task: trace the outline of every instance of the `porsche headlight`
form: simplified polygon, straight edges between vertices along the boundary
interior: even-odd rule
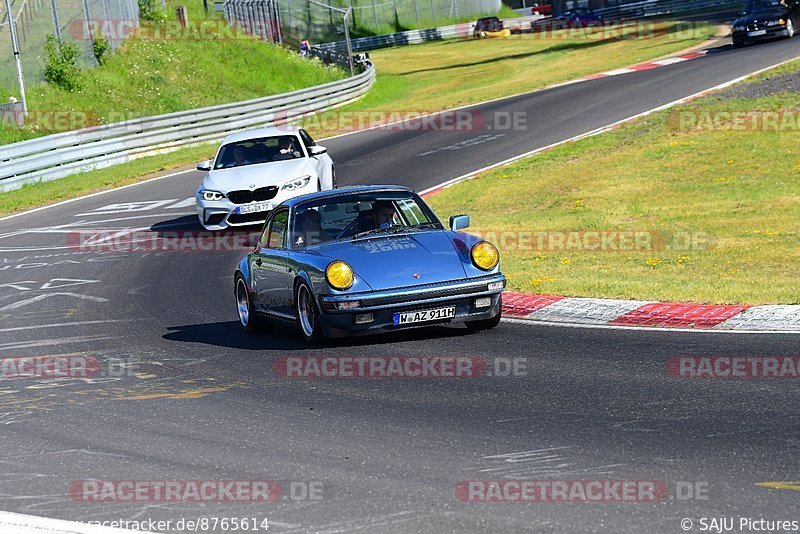
[[[220,192],[209,190],[200,190],[200,194],[203,200],[210,201],[218,201],[223,199],[225,195]]]
[[[338,290],[345,290],[352,286],[354,279],[354,274],[352,269],[346,262],[337,260],[329,264],[326,270],[326,278],[329,284],[334,288]]]
[[[490,270],[497,266],[499,259],[499,253],[496,247],[487,241],[481,241],[473,246],[471,250],[471,257],[474,265],[480,269],[485,270]]]
[[[311,176],[306,175],[296,179],[289,181],[282,185],[281,190],[290,191],[303,188],[310,182]]]

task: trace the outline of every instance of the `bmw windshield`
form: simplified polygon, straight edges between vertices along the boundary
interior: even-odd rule
[[[749,0],[747,3],[743,12],[744,15],[748,15],[757,13],[777,11],[786,7],[780,0]]]

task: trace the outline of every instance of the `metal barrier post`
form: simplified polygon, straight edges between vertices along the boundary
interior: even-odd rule
[[[352,47],[349,30],[349,19],[352,15],[353,11],[352,5],[347,10],[343,18],[345,38],[346,43],[349,66],[351,76],[353,76],[355,71],[354,67],[353,58]]]
[[[9,26],[12,42],[13,54],[15,59],[15,63],[20,93],[20,98],[23,110],[23,116],[27,116],[28,112],[25,92],[23,71],[21,66],[19,45],[16,30],[16,25],[11,7],[10,0],[5,0],[7,10]]]

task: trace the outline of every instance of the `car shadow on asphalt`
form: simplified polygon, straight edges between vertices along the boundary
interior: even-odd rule
[[[467,328],[456,327],[434,326],[366,336],[326,340],[324,344],[316,346],[307,345],[297,330],[289,326],[277,325],[267,325],[257,334],[247,334],[242,331],[238,321],[225,321],[227,322],[206,323],[168,327],[169,332],[161,337],[166,340],[187,343],[197,343],[236,349],[266,351],[304,350],[343,347],[356,347],[463,337],[473,335]]]

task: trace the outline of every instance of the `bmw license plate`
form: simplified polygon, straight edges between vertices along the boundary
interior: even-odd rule
[[[767,34],[766,30],[762,29],[761,30],[757,30],[748,32],[747,35],[751,37],[760,36]]]
[[[450,307],[427,310],[394,313],[393,320],[394,325],[400,325],[416,323],[439,320],[448,319],[455,317],[455,306]]]
[[[274,204],[267,202],[263,203],[260,203],[244,205],[238,207],[237,209],[239,214],[245,214],[263,212],[272,210]]]

